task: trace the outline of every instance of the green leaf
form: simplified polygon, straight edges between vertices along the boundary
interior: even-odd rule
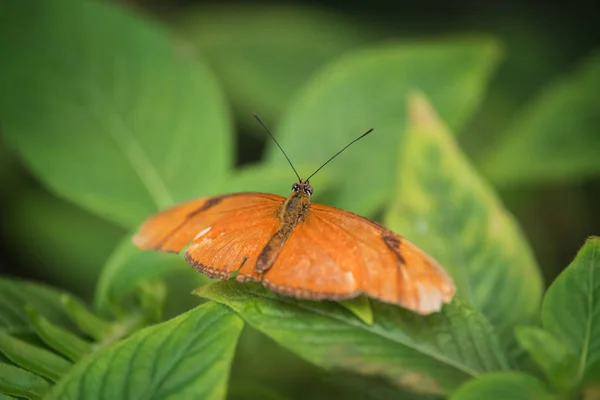
[[[167,285],[162,280],[156,280],[152,281],[146,281],[139,285],[140,307],[143,313],[147,318],[150,323],[154,323],[160,321],[163,316],[164,307],[167,299]]]
[[[505,343],[513,338],[513,328],[518,324],[532,322],[537,318],[542,294],[542,279],[531,251],[516,221],[504,208],[491,187],[481,179],[462,153],[452,136],[423,96],[415,94],[410,97],[409,106],[410,122],[407,135],[398,155],[398,181],[395,187],[395,201],[386,216],[385,221],[390,228],[402,234],[436,258],[453,276],[460,292],[488,317]]]
[[[325,369],[343,369],[367,375],[381,375],[399,386],[406,386],[416,391],[438,393],[448,393],[465,381],[485,372],[505,369],[507,365],[492,328],[487,321],[468,304],[458,297],[440,313],[424,317],[394,306],[372,301],[374,323],[368,326],[343,307],[334,302],[299,301],[292,298],[279,296],[256,284],[243,284],[230,280],[202,287],[195,292],[201,296],[228,305],[251,325],[303,358]]]
[[[543,90],[517,117],[501,139],[480,158],[480,166],[496,185],[510,185],[580,180],[600,175],[600,140],[598,140],[598,127],[600,123],[600,106],[597,95],[600,90],[600,53],[596,52],[584,61],[577,70],[553,83]]]
[[[344,20],[340,16],[308,8],[277,6],[261,7],[244,4],[228,5],[186,9],[174,18],[174,27],[181,32],[202,52],[222,83],[234,107],[252,129],[261,129],[250,116],[256,111],[267,121],[274,123],[298,88],[321,66],[353,48],[366,42],[367,35],[362,27]]]
[[[0,332],[24,334],[32,332],[32,328],[29,322],[25,308],[26,304],[30,305],[53,321],[57,325],[65,327],[74,327],[64,310],[59,297],[64,293],[42,284],[24,281],[17,279],[2,277],[0,280]]]
[[[106,336],[110,331],[112,327],[111,323],[97,316],[88,310],[83,304],[72,297],[66,294],[62,296],[61,300],[67,312],[80,330],[96,340],[100,340]]]
[[[477,379],[468,382],[464,385],[451,396],[449,400],[479,400],[483,399],[496,400],[546,400],[557,399],[546,388],[543,383],[534,377],[520,372],[500,372],[485,375]]]
[[[302,394],[302,398],[314,398],[309,394],[323,389],[323,379],[326,372],[279,345],[270,338],[246,323],[237,345],[235,358],[232,368],[228,392],[228,397],[239,398],[244,397],[249,400],[261,398],[261,392],[271,389],[279,393],[280,397],[287,397],[291,400],[298,398],[298,394]],[[310,393],[306,391],[309,387],[311,389]],[[264,392],[265,397],[270,396]]]
[[[91,344],[72,333],[55,325],[38,313],[35,309],[27,306],[27,314],[34,330],[41,339],[50,347],[61,354],[74,361],[78,361],[91,352]]]
[[[97,342],[94,346],[97,348],[107,346],[129,335],[133,332],[150,323],[157,321],[157,312],[155,309],[149,310],[146,308],[152,305],[148,304],[149,298],[148,294],[139,291],[142,313],[134,311],[119,316],[120,318],[116,322],[109,321],[99,317],[87,309],[85,305],[72,297],[67,295],[63,295],[62,301],[66,310],[71,318],[79,329]],[[140,287],[146,287],[149,283],[147,282]]]
[[[131,234],[127,234],[123,239],[108,261],[100,276],[95,293],[95,309],[104,314],[115,311],[127,295],[133,293],[138,286],[143,282],[156,279],[163,276],[175,268],[183,268],[187,267],[182,257],[171,254],[149,251],[141,251],[134,246],[131,240]]]
[[[237,340],[243,325],[241,320],[221,305],[210,303],[199,307],[172,320],[140,331],[128,338],[109,347],[95,353],[76,365],[51,391],[45,399],[76,399],[80,400],[102,398],[118,399],[123,398],[180,398],[225,399],[228,376]]]
[[[499,57],[498,43],[488,38],[470,38],[470,39],[392,43],[352,53],[323,69],[303,88],[291,104],[277,130],[277,137],[292,161],[300,160],[313,166],[298,172],[305,178],[337,151],[371,127],[375,128],[374,132],[326,167],[339,188],[327,203],[359,214],[372,215],[394,194],[397,149],[406,125],[406,100],[408,92],[416,88],[425,92],[450,126],[456,130],[460,129],[480,102],[481,95]],[[285,165],[285,159],[274,144],[268,148],[267,159],[277,165]],[[311,181],[315,189],[315,194],[319,195],[321,178],[318,174]]]
[[[42,378],[29,372],[11,365],[0,362],[0,393],[8,394],[34,400],[42,399],[50,387],[50,384]]]
[[[369,325],[373,325],[373,314],[368,297],[362,295],[351,299],[337,302],[347,309],[359,318],[365,323]]]
[[[3,117],[2,136],[19,154],[34,173],[57,194],[124,227],[132,227],[156,210],[212,190],[232,162],[231,129],[223,97],[206,66],[171,38],[165,30],[121,7],[107,2],[72,0],[28,3],[17,0],[8,0],[0,5],[0,52],[4,56],[0,68],[0,113]]]
[[[600,360],[600,237],[593,237],[588,239],[573,261],[559,276],[548,289],[545,295],[542,306],[542,321],[544,328],[550,332],[573,352],[577,355],[577,381],[581,380],[589,367]]]
[[[516,337],[520,345],[529,353],[540,369],[544,372],[552,386],[559,390],[567,391],[573,388],[577,382],[577,359],[574,353],[569,350],[565,345],[549,332],[540,328],[525,326],[521,326],[516,329]]]
[[[2,228],[11,235],[11,246],[19,254],[29,273],[54,285],[65,288],[89,301],[97,280],[100,269],[123,234],[123,229],[52,195],[38,187],[22,191],[7,204],[2,215]]]
[[[71,367],[72,363],[57,355],[49,351],[13,337],[4,333],[0,333],[0,351],[11,361],[15,364],[27,370],[57,382]]]

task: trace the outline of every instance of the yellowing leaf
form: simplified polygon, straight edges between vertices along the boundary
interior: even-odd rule
[[[504,208],[491,187],[481,179],[460,150],[451,134],[444,125],[423,95],[412,94],[409,101],[410,121],[405,141],[401,144],[397,165],[398,176],[393,203],[385,219],[388,226],[422,248],[436,258],[453,275],[459,291],[487,316],[506,341],[512,338],[512,330],[515,325],[533,320],[537,315],[542,293],[542,280],[531,251],[516,221]]]

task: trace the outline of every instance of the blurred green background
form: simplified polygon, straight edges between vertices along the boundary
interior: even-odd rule
[[[218,110],[220,117],[231,115],[232,127],[219,126],[221,132],[231,130],[235,133],[235,166],[248,166],[266,158],[265,148],[269,139],[250,115],[256,111],[276,133],[284,111],[317,71],[355,50],[394,40],[430,39],[435,43],[454,38],[483,34],[497,39],[500,50],[487,88],[480,99],[459,99],[455,102],[475,103],[476,111],[455,135],[475,167],[486,176],[523,227],[548,284],[568,265],[588,235],[600,235],[600,101],[599,18],[585,1],[574,1],[560,5],[536,5],[513,1],[497,4],[464,0],[452,2],[347,2],[343,1],[225,2],[148,0],[121,2],[144,16],[158,21],[173,31],[179,52],[200,53],[224,92],[229,110]],[[49,192],[7,144],[0,140],[0,266],[2,273],[47,282],[76,294],[91,303],[100,271],[126,234],[125,224],[114,223],[114,215],[105,220]],[[373,388],[345,375],[328,374],[277,346],[268,338],[247,325],[237,350],[229,393],[229,398],[286,398],[290,392],[312,398],[328,398],[333,394],[356,394]],[[168,279],[169,294],[166,315],[171,316],[200,302],[188,293],[201,281],[200,275],[185,265]],[[285,196],[295,177],[287,168],[274,180],[286,184],[259,183],[261,166],[235,175],[224,185],[233,190],[270,190]],[[199,166],[174,179],[189,187],[186,192],[200,196],[220,189],[198,184],[212,171]],[[188,114],[208,108],[199,98],[172,101]],[[146,216],[148,204],[124,204],[123,215],[129,217],[127,209]],[[371,127],[382,128],[375,114],[360,117]],[[54,134],[82,141],[80,132],[64,133],[55,128]],[[0,104],[9,108],[13,101],[0,91]],[[372,398],[389,398],[381,384]],[[11,37],[0,38],[0,58],[3,54],[2,43],[10,45]],[[305,171],[302,158],[292,157],[300,171]],[[320,150],[320,143],[308,143],[304,148]],[[0,83],[9,85],[10,76],[0,76]],[[194,146],[183,144],[181,157]],[[356,147],[366,149],[373,145],[366,141]],[[67,122],[85,124],[94,122],[74,119]],[[191,160],[190,165],[201,166],[203,160]],[[115,36],[113,41],[127,41],[126,37]],[[34,111],[22,115],[35,120]],[[154,131],[169,133],[169,126]],[[304,126],[320,127],[306,120]],[[348,132],[348,136],[358,136],[361,132]],[[375,178],[379,171],[366,171]],[[327,169],[318,179],[327,179]],[[287,152],[303,152],[297,148]]]
[[[392,39],[441,38],[474,33],[490,34],[501,43],[502,57],[481,104],[459,139],[461,146],[474,161],[484,165],[515,119],[542,93],[578,68],[596,49],[600,30],[598,18],[582,0],[546,6],[505,1],[500,5],[472,1],[440,2],[351,2],[333,1],[239,2],[171,1],[125,1],[140,12],[162,21],[203,53],[223,88],[236,118],[236,165],[260,161],[267,138],[250,115],[257,111],[271,127],[276,127],[282,112],[299,87],[324,65],[355,48]],[[89,300],[100,269],[124,233],[122,229],[50,194],[22,165],[18,157],[4,142],[0,142],[1,268],[4,273],[38,279],[66,288]],[[577,168],[571,173],[529,178],[504,183],[496,165],[497,187],[507,207],[518,217],[531,243],[548,283],[568,264],[588,235],[600,233],[600,182],[598,170]],[[600,132],[595,124],[590,139],[600,143]],[[289,188],[283,187],[277,192],[285,196]]]

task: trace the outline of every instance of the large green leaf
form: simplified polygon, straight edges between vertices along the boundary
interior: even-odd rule
[[[123,230],[105,220],[99,218],[67,202],[50,195],[46,191],[39,189],[31,189],[22,192],[2,209],[1,228],[10,233],[11,247],[18,252],[29,273],[35,273],[36,276],[57,286],[63,287],[87,300],[91,299],[100,269],[123,234]]]
[[[312,164],[312,169],[298,171],[304,178],[343,146],[371,127],[375,128],[375,132],[347,151],[326,169],[339,184],[336,199],[328,199],[335,205],[360,214],[373,214],[394,192],[397,150],[406,124],[406,98],[409,91],[417,88],[425,92],[452,128],[458,131],[479,103],[482,93],[498,59],[498,46],[495,41],[485,38],[393,43],[355,52],[340,59],[313,77],[292,102],[277,130],[277,136],[292,161]],[[267,155],[269,161],[282,165],[286,163],[277,146],[271,145]],[[319,195],[320,179],[318,174],[314,179],[315,193]]]
[[[231,163],[231,129],[222,96],[207,68],[188,51],[176,45],[164,31],[150,22],[110,3],[84,0],[65,0],[28,2],[9,0],[0,4],[0,107],[3,125],[2,136],[20,155],[32,171],[57,194],[124,227],[131,227],[152,212],[176,202],[209,192]]]
[[[577,70],[545,88],[517,117],[501,139],[480,158],[480,163],[485,173],[496,183],[500,185],[528,184],[534,182],[552,182],[577,179],[600,175],[600,141],[598,133],[600,122],[600,104],[597,99],[600,88],[600,53],[595,53],[583,62]]]
[[[450,400],[479,400],[483,399],[496,400],[549,400],[558,398],[549,392],[543,383],[534,377],[520,372],[501,372],[484,375],[480,378],[467,383],[454,393]]]
[[[348,50],[366,42],[367,35],[360,25],[350,23],[339,16],[307,8],[278,6],[259,7],[255,4],[242,4],[185,9],[173,18],[174,27],[183,33],[202,53],[213,68],[237,111],[245,118],[241,118],[250,128],[261,129],[250,116],[256,111],[267,121],[275,122],[294,93],[320,66],[336,58]]]
[[[578,363],[576,380],[581,380],[592,365],[600,361],[600,237],[594,237],[589,239],[572,262],[551,285],[544,298],[542,306],[542,321],[544,328],[550,332],[560,340],[573,352],[577,355]]]
[[[143,330],[126,339],[89,356],[81,362],[75,365],[47,395],[46,399],[103,399],[148,398],[173,399],[180,398],[215,399],[224,399],[230,366],[237,340],[243,324],[241,320],[221,305],[210,303],[195,309],[167,322]]]
[[[331,302],[300,301],[287,297],[279,296],[256,284],[243,284],[230,280],[202,287],[197,291],[199,295],[227,305],[233,309],[251,325],[310,362],[327,369],[344,369],[363,374],[384,376],[398,386],[406,386],[420,392],[448,393],[465,381],[482,373],[506,368],[506,360],[501,352],[493,329],[485,319],[467,303],[457,298],[441,312],[424,318],[401,308],[372,301],[374,324],[368,325],[339,304]]]
[[[423,96],[415,94],[410,97],[410,122],[407,135],[398,155],[398,179],[395,191],[395,200],[386,217],[386,222],[389,227],[413,241],[435,257],[454,277],[459,291],[485,314],[507,340],[512,338],[512,330],[517,323],[531,322],[537,317],[542,294],[542,280],[531,251],[517,223],[504,208],[490,186],[480,178],[461,152],[454,139]]]
[[[64,310],[60,299],[63,292],[41,284],[5,277],[0,278],[0,332],[4,331],[8,333],[23,334],[34,332],[29,322],[25,306],[29,305],[33,307],[56,324],[66,327],[74,327]]]
[[[545,374],[548,380],[553,387],[559,390],[567,391],[573,388],[577,382],[576,375],[578,365],[576,356],[567,346],[547,331],[539,327],[525,326],[521,326],[516,329],[515,334],[520,346],[526,350],[539,367]]]

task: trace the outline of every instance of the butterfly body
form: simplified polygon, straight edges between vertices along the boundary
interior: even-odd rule
[[[259,273],[264,273],[273,265],[288,239],[293,232],[296,226],[304,221],[310,211],[310,196],[312,193],[312,188],[308,183],[301,180],[300,182],[292,187],[292,192],[288,198],[282,204],[278,211],[279,227],[275,234],[269,240],[258,257],[255,269]]]
[[[402,306],[421,314],[437,311],[454,296],[455,288],[452,280],[437,262],[409,241],[377,223],[358,215],[329,206],[311,203],[312,188],[307,181],[300,181],[293,186],[289,197],[260,193],[239,193],[203,198],[182,204],[157,214],[146,221],[134,237],[134,242],[139,248],[163,251],[179,252],[190,242],[185,257],[187,262],[203,273],[214,278],[227,279],[236,271],[236,280],[258,282],[278,293],[299,298],[318,300],[341,300],[364,294],[382,301]]]

